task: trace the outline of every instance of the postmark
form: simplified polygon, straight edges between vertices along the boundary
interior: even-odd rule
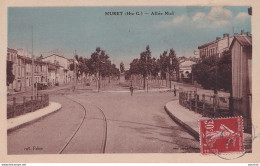
[[[199,121],[200,129],[200,138],[201,152],[203,155],[212,154],[235,153],[233,152],[244,152],[243,133],[243,128],[242,117],[229,117],[231,118],[209,119],[204,119]]]

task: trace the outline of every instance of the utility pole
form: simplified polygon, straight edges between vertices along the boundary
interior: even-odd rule
[[[171,73],[172,75],[171,71],[172,65],[172,60],[174,59],[170,58],[170,66],[169,73],[170,87],[170,91],[171,89]]]
[[[32,28],[32,96],[36,95],[35,94],[35,93],[34,90],[35,92],[34,85],[34,59],[33,46],[33,25]]]
[[[77,81],[77,71],[76,66],[77,68],[76,61],[76,56],[75,58],[76,54],[76,50],[75,49],[74,63],[74,89],[76,89]]]

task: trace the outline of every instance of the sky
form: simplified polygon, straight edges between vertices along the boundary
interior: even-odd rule
[[[185,56],[187,57],[194,56],[194,50],[198,51],[198,46],[213,41],[218,37],[222,37],[224,32],[231,35],[235,33],[239,33],[243,30],[251,33],[251,17],[248,13],[248,6],[235,6],[231,7],[211,6],[204,7],[198,6],[189,6],[187,7],[18,7],[14,7],[8,8],[8,47],[15,49],[22,48],[30,53],[32,50],[32,37],[33,39],[33,51],[36,56],[47,55],[52,51],[56,50],[64,56],[68,58],[72,58],[76,52],[79,56],[88,57],[95,51],[96,47],[101,47],[109,56],[112,62],[118,66],[121,61],[125,64],[126,68],[129,68],[129,63],[135,58],[139,58],[141,52],[145,50],[146,46],[149,45],[153,56],[157,58],[164,50],[170,50],[172,47],[176,52],[177,56]],[[123,15],[105,15],[105,12],[123,12]],[[151,15],[153,12],[161,12],[163,15]],[[125,15],[126,12],[135,13],[135,15]],[[164,15],[167,11],[174,15]],[[143,15],[136,15],[136,11],[138,12]]]

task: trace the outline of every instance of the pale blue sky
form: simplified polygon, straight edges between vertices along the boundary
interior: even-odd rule
[[[165,50],[172,48],[176,50],[177,56],[193,56],[193,52],[198,46],[214,40],[218,36],[222,37],[223,33],[233,34],[233,31],[238,33],[242,30],[251,32],[251,19],[247,12],[248,6],[243,7],[55,7],[27,8],[8,8],[8,47],[16,49],[22,48],[31,52],[32,26],[34,30],[34,52],[36,56],[58,49],[66,57],[73,57],[75,49],[80,56],[89,57],[98,45],[107,52],[113,62],[118,65],[122,60],[128,66],[129,62],[134,58],[138,58],[147,45],[149,44],[152,52],[152,56],[157,57]],[[165,15],[161,16],[153,16],[149,14],[140,16],[105,16],[106,11],[138,12],[149,13],[153,11],[174,11],[174,16],[169,16]]]

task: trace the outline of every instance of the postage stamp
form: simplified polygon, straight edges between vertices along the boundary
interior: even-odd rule
[[[242,117],[233,117],[229,118],[209,119],[204,119],[199,121],[200,129],[201,153],[204,154],[218,154],[225,153],[240,152],[244,152],[243,137],[243,128]]]

